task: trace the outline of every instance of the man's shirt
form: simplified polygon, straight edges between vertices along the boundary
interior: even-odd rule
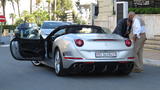
[[[146,32],[145,27],[144,21],[139,17],[137,16],[136,15],[133,19],[133,23],[132,28],[134,36],[135,34],[139,39],[140,37],[140,33],[145,33]]]

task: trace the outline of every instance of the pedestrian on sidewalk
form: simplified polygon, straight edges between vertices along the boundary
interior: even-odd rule
[[[144,43],[146,39],[146,35],[145,31],[146,33],[145,25],[144,21],[138,16],[133,12],[129,12],[128,17],[129,19],[133,20],[132,28],[133,32],[133,37],[134,47],[135,59],[135,63],[134,67],[133,72],[142,72],[143,70],[143,51]]]
[[[129,36],[131,29],[132,24],[132,20],[131,20],[127,18],[123,18],[125,19],[121,19],[118,23],[116,27],[113,32],[113,34],[117,34],[125,38],[129,38]]]

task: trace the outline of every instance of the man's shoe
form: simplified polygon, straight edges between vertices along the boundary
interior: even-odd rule
[[[137,69],[133,69],[132,72],[138,73],[143,72],[143,70]]]

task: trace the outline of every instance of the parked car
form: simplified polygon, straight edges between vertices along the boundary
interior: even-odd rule
[[[24,38],[28,38],[29,35],[35,30],[39,30],[39,28],[37,24],[33,23],[23,23],[21,24],[16,27],[15,34],[16,36],[20,37],[20,36]]]
[[[43,38],[45,38],[57,27],[65,25],[70,25],[71,23],[70,22],[58,21],[44,21],[40,29],[41,32],[40,32]]]
[[[11,41],[10,46],[11,53],[13,57],[17,60],[26,61],[26,60],[31,61],[34,65],[38,66],[42,64],[48,65],[49,66],[55,68],[55,73],[60,76],[64,75],[67,73],[79,72],[81,73],[85,72],[86,73],[109,72],[119,73],[124,75],[128,75],[131,71],[133,67],[134,62],[133,47],[132,41],[115,34],[105,33],[103,29],[102,28],[98,26],[82,25],[64,25],[66,26],[61,26],[55,29],[48,35],[46,39],[37,39],[39,40],[30,39],[16,38]]]

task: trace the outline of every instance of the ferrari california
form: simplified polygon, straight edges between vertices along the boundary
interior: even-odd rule
[[[12,55],[16,60],[25,61],[32,61],[32,63],[36,66],[38,66],[44,64],[51,67],[55,69],[55,71],[56,75],[61,76],[71,73],[105,73],[107,72],[112,73],[116,73],[124,75],[128,75],[132,71],[134,63],[135,58],[133,52],[133,44],[131,40],[127,39],[115,34],[106,33],[102,28],[98,26],[84,25],[65,25],[56,28],[45,38],[47,39],[39,38],[41,39],[33,38],[18,38],[18,37],[13,39],[10,44],[10,50]]]

